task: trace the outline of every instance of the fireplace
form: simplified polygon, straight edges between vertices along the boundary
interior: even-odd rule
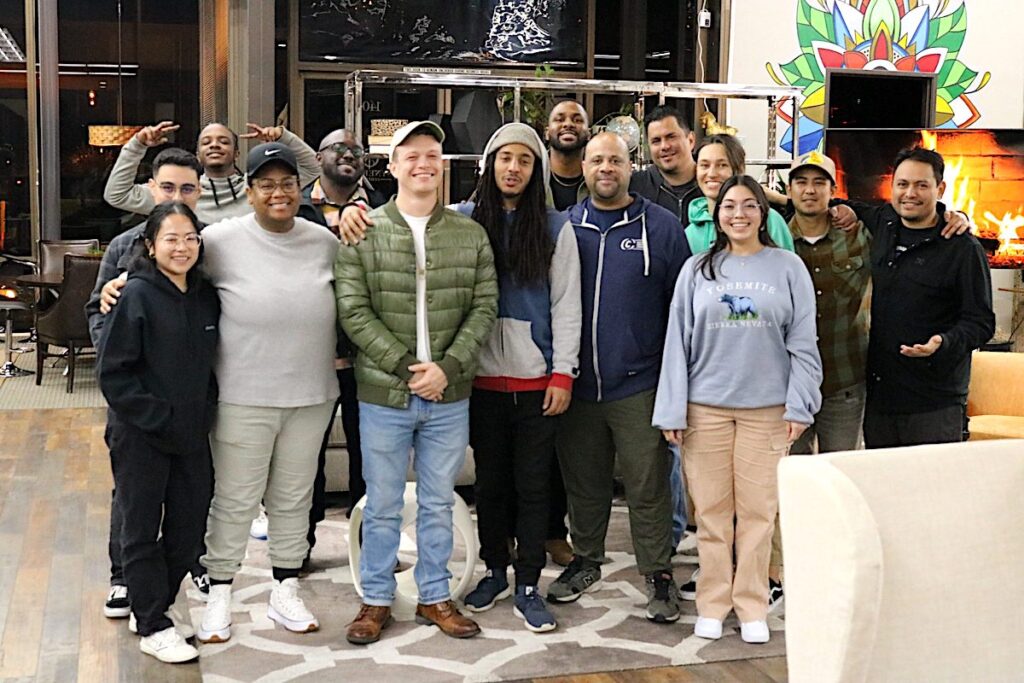
[[[975,233],[985,247],[991,268],[1024,269],[1024,129],[981,129],[887,130],[847,129],[828,131],[825,140],[826,153],[837,165],[837,196],[869,201],[889,201],[891,186],[891,162],[902,148],[918,145],[938,151],[945,159],[946,190],[942,200],[947,207],[965,212],[975,226]]]

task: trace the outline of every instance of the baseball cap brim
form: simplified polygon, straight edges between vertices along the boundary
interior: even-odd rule
[[[272,163],[282,165],[290,169],[294,175],[299,175],[297,160],[293,151],[287,146],[278,142],[259,144],[248,153],[246,173],[248,178],[254,177],[262,167]]]
[[[403,144],[406,139],[414,133],[420,132],[428,134],[434,137],[438,142],[443,143],[445,139],[445,134],[442,128],[437,124],[429,120],[427,121],[414,121],[407,124],[396,131],[392,137],[391,146],[389,152],[389,158],[393,158],[395,152],[399,146]]]

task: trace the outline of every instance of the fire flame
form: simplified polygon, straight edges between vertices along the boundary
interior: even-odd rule
[[[12,300],[18,298],[18,292],[13,289],[5,287],[0,287],[0,298],[5,299],[10,299]]]
[[[980,218],[975,215],[977,203],[970,190],[972,180],[971,176],[963,172],[966,160],[962,154],[954,158],[946,159],[944,178],[946,189],[943,199],[951,210],[961,211],[967,215],[971,223],[973,234],[980,236],[995,236],[999,242],[999,247],[990,258],[991,265],[998,266],[1000,262],[1016,264],[1020,268],[1020,262],[1024,261],[1024,244],[1018,234],[1018,229],[1024,227],[1024,206],[1017,207],[1016,215],[1006,211],[1001,219],[988,210]],[[935,151],[938,144],[938,134],[932,131],[922,130],[920,134],[922,147]]]

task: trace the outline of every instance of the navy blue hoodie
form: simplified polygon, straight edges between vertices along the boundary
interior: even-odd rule
[[[589,197],[570,209],[569,218],[575,229],[581,264],[583,326],[580,350],[580,375],[574,385],[574,395],[588,401],[615,401],[657,387],[669,309],[676,281],[683,264],[691,255],[680,221],[669,211],[632,192],[633,203],[616,214],[595,209]]]

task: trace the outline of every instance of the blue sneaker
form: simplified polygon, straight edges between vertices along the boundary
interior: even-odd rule
[[[537,591],[537,586],[532,586],[521,585],[516,587],[516,594],[514,600],[514,614],[518,617],[522,618],[527,629],[536,633],[551,631],[557,627],[557,622],[546,606],[545,601]]]
[[[491,609],[498,600],[508,598],[512,592],[503,571],[500,576],[495,574],[494,570],[488,569],[484,577],[473,590],[465,597],[464,602],[466,609],[472,612],[482,612]]]

